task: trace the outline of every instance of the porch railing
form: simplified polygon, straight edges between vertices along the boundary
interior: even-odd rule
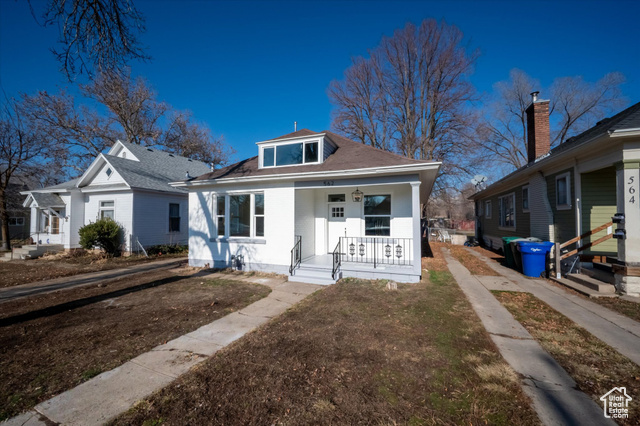
[[[332,279],[336,280],[335,279],[335,278],[341,266],[341,256],[340,249],[341,247],[340,240],[332,253],[332,264],[333,262],[332,271]]]
[[[363,237],[340,237],[339,245],[342,261],[351,262],[373,264],[374,268],[380,265],[397,265],[408,266],[412,265],[413,254],[412,251],[412,238]]]
[[[561,261],[589,248],[599,244],[613,237],[613,222],[607,222],[577,237],[575,237],[563,243],[555,245],[555,270],[557,278],[561,278]],[[563,249],[573,244],[577,244],[582,241],[582,240],[604,230],[608,233],[604,236],[594,241],[569,251]],[[569,271],[570,273],[573,269],[574,263]]]
[[[301,241],[302,237],[300,235],[296,235],[295,238],[296,241],[291,251],[291,261],[289,270],[289,274],[293,276],[293,271],[300,266],[301,260]]]

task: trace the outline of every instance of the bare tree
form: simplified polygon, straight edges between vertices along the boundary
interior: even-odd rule
[[[477,136],[483,147],[480,154],[504,164],[507,171],[523,167],[527,162],[527,146],[526,109],[531,102],[530,92],[540,89],[540,83],[521,70],[515,69],[510,72],[510,80],[494,84],[494,99],[485,106],[485,118]],[[550,88],[551,146],[553,147],[565,142],[570,136],[578,134],[592,126],[606,115],[623,106],[627,102],[622,98],[620,86],[625,80],[621,73],[611,73],[594,83],[585,82],[581,76],[556,78]]]
[[[173,110],[168,104],[157,100],[157,95],[142,77],[132,81],[128,75],[111,72],[99,75],[90,84],[81,87],[81,92],[89,102],[78,105],[72,96],[64,92],[54,95],[44,92],[31,96],[23,96],[24,112],[36,124],[46,130],[47,134],[58,146],[67,148],[60,155],[60,161],[64,160],[66,177],[76,176],[82,173],[98,154],[104,151],[119,139],[142,145],[159,147],[173,153],[207,162],[216,166],[226,163],[233,150],[224,143],[223,138],[214,138],[207,126],[194,122],[190,112]],[[95,106],[96,102],[105,107],[107,113],[101,113]]]
[[[360,142],[380,148],[395,151],[410,158],[445,161],[440,176],[459,176],[461,171],[466,173],[470,166],[465,160],[471,144],[475,141],[471,130],[475,128],[475,115],[470,104],[474,97],[475,90],[469,81],[478,52],[472,51],[465,45],[462,32],[455,26],[429,19],[422,22],[420,26],[409,24],[394,33],[393,37],[383,39],[380,45],[370,53],[369,58],[357,58],[345,72],[343,81],[333,81],[327,91],[334,106],[332,128]],[[437,185],[443,186],[443,179],[439,179]]]
[[[9,188],[14,185],[17,177],[34,175],[39,173],[44,168],[56,162],[59,154],[57,149],[45,132],[24,114],[23,104],[12,99],[8,99],[0,112],[0,219],[2,219],[2,249],[6,250],[10,249],[9,218],[8,204],[9,200]]]
[[[44,26],[57,25],[60,32],[57,49],[53,47],[52,51],[61,65],[61,69],[70,81],[80,74],[85,73],[92,75],[95,71],[104,72],[123,68],[130,59],[149,60],[139,41],[137,35],[145,31],[143,15],[134,7],[132,0],[49,0],[43,14]],[[36,13],[31,5],[34,18]]]

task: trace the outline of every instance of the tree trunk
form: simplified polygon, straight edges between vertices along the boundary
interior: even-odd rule
[[[7,208],[7,202],[4,189],[0,189],[2,192],[0,195],[0,219],[2,223],[1,229],[2,241],[2,245],[0,248],[3,250],[10,250],[11,246],[9,230],[9,216]]]

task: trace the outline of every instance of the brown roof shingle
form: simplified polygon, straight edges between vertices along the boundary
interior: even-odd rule
[[[303,129],[296,132],[281,136],[270,140],[275,140],[307,136],[323,133],[337,146],[336,151],[326,159],[323,163],[297,166],[276,167],[259,169],[258,156],[252,157],[221,169],[197,177],[194,181],[211,180],[229,178],[266,176],[279,174],[349,170],[363,169],[368,168],[432,163],[432,161],[422,160],[415,160],[359,143],[328,131],[317,133],[307,129]]]

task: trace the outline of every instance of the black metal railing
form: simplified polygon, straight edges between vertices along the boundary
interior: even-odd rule
[[[290,275],[293,275],[293,271],[300,266],[301,260],[301,250],[302,252],[301,241],[302,237],[296,234],[295,239],[296,241],[294,246],[291,251],[291,261],[289,271]]]
[[[339,242],[342,261],[373,264],[374,268],[380,265],[397,265],[408,266],[412,265],[412,238],[365,237],[341,237]]]
[[[341,253],[340,251],[341,245],[339,240],[332,254],[333,265],[332,270],[332,279],[336,280],[335,279],[335,278],[341,266]]]

